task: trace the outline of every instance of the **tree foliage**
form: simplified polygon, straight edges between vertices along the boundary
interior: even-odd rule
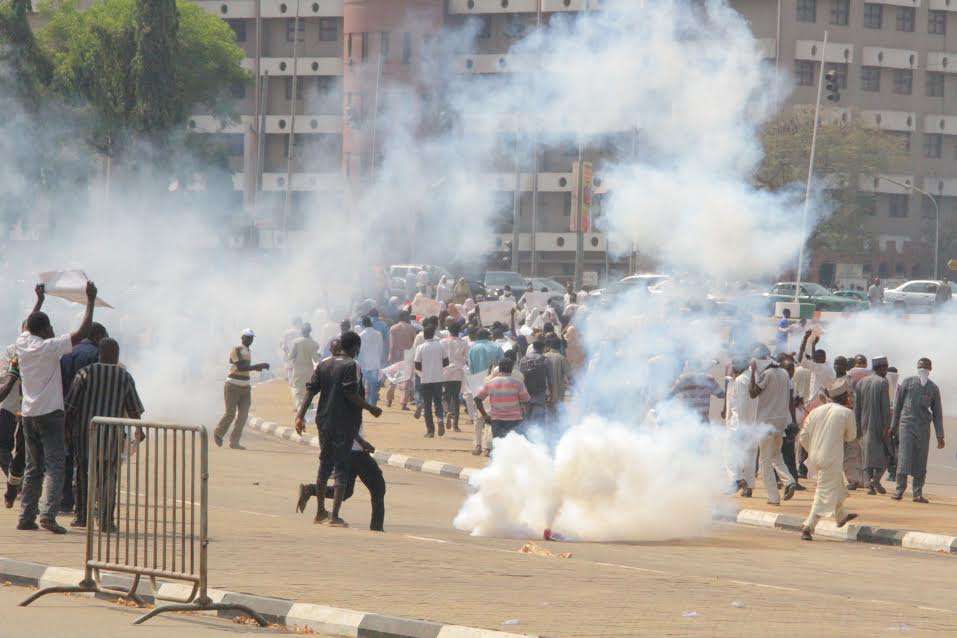
[[[816,227],[811,239],[813,245],[837,250],[860,251],[868,237],[864,228],[868,208],[873,202],[873,197],[858,190],[860,178],[887,172],[906,157],[902,139],[890,133],[866,127],[858,114],[852,112],[847,119],[831,119],[819,123],[814,171],[816,180],[826,180],[826,199],[832,210],[831,215]],[[814,116],[814,107],[800,106],[783,112],[763,129],[761,137],[765,155],[753,179],[760,187],[777,190],[804,183],[807,177]]]
[[[135,110],[137,128],[148,134],[168,131],[183,117],[181,110],[185,106],[176,96],[176,68],[175,63],[179,17],[175,0],[137,0],[134,13],[136,52],[133,62],[133,74],[135,78],[137,99]]]
[[[40,40],[53,65],[53,85],[58,92],[78,106],[87,110],[91,118],[89,142],[101,152],[118,155],[128,148],[137,131],[148,131],[152,135],[173,133],[184,128],[189,114],[202,111],[209,112],[224,120],[230,117],[229,89],[234,83],[249,82],[249,75],[240,65],[244,55],[228,25],[191,2],[178,0],[173,10],[170,0],[100,0],[81,12],[74,2],[67,2],[50,11],[49,21],[40,34]]]

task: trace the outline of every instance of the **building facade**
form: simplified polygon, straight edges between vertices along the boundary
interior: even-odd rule
[[[385,81],[415,81],[420,50],[438,30],[481,20],[475,45],[448,61],[459,73],[491,76],[535,71],[509,51],[515,40],[556,14],[601,9],[601,0],[204,0],[197,3],[229,23],[247,55],[244,65],[260,80],[252,86],[235,88],[242,119],[224,130],[212,117],[195,116],[189,124],[195,131],[220,136],[230,153],[238,208],[252,210],[264,245],[282,238],[281,228],[295,233],[322,205],[339,208],[347,203],[350,189],[359,188],[375,169],[375,137],[363,116],[376,107],[379,86]],[[947,226],[957,213],[957,40],[957,0],[776,0],[730,0],[748,20],[769,62],[795,78],[792,104],[814,104],[824,29],[830,33],[824,63],[838,74],[842,97],[831,116],[862,117],[867,125],[900,135],[910,155],[888,175],[862,179],[860,186],[868,236],[875,238],[861,249],[837,254],[818,252],[812,255],[809,278],[825,282],[878,275],[891,280],[928,276],[932,271],[937,214],[931,199],[906,188],[912,184],[933,194],[941,210],[941,262],[948,258]],[[578,149],[534,147],[523,152],[517,168],[514,153],[491,159],[489,173],[481,177],[502,203],[495,230],[499,252],[491,260],[502,267],[512,267],[513,219],[518,218],[519,271],[568,279],[574,272],[580,167]],[[588,148],[582,158],[593,171],[593,223],[584,237],[586,272],[634,270],[637,262],[627,257],[609,263],[600,223],[602,198],[606,188],[601,179],[602,149]],[[288,165],[290,132],[294,130],[292,160]],[[615,254],[629,253],[632,247],[618,247]],[[629,140],[621,139],[618,148],[628,148]]]
[[[824,30],[828,31],[828,44],[823,53],[826,70],[836,70],[841,96],[838,106],[828,108],[830,117],[860,117],[866,126],[893,133],[902,139],[905,157],[885,175],[862,178],[859,186],[865,233],[872,239],[860,249],[831,253],[820,251],[811,256],[810,278],[827,283],[879,276],[893,280],[930,277],[933,273],[934,247],[937,240],[937,205],[940,211],[940,262],[952,257],[949,231],[957,218],[957,47],[957,0],[885,0],[869,2],[854,0],[731,0],[732,5],[747,17],[756,36],[773,43],[773,60],[780,71],[793,74],[795,88],[790,98],[791,104],[814,105],[821,63]],[[925,191],[935,199],[909,189],[910,184]],[[942,264],[939,276],[947,276]]]

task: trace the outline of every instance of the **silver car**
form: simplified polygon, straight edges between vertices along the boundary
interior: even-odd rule
[[[907,282],[893,289],[884,291],[884,302],[899,308],[911,310],[932,310],[951,300],[952,292],[951,288],[946,282],[930,280],[917,280]]]

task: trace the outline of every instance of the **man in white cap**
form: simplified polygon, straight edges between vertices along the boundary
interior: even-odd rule
[[[252,329],[247,329],[242,332],[241,345],[231,349],[229,356],[229,369],[224,388],[225,412],[214,432],[214,440],[217,446],[222,446],[224,438],[232,423],[233,427],[230,437],[230,449],[246,449],[239,443],[247,420],[251,402],[251,372],[269,369],[269,363],[252,364],[250,347],[256,335]]]
[[[816,475],[817,483],[814,500],[808,517],[802,529],[802,539],[810,541],[819,518],[832,514],[839,528],[858,515],[844,511],[843,504],[849,494],[843,477],[844,444],[856,440],[858,435],[854,412],[849,407],[851,399],[849,386],[846,379],[841,378],[831,384],[825,391],[829,401],[809,414],[799,436],[800,445],[808,451],[806,463],[810,474]]]

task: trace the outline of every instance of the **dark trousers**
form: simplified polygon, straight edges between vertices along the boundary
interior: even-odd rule
[[[317,476],[317,485],[327,483],[330,477],[334,477],[334,484],[344,486],[348,483],[351,472],[351,449],[354,437],[342,433],[331,428],[320,428],[319,432],[320,446],[320,461]]]
[[[349,475],[344,487],[343,501],[348,500],[354,494],[355,482],[357,477],[363,482],[370,494],[372,510],[370,525],[370,530],[382,532],[385,512],[384,498],[386,489],[385,482],[381,470],[370,453],[352,450],[351,455]],[[334,498],[334,486],[326,486],[325,497],[330,499]],[[316,496],[318,487],[316,484],[311,484],[307,493],[311,496]]]
[[[510,432],[514,431],[522,424],[522,420],[512,421],[492,420],[490,425],[493,438],[503,438]]]
[[[74,510],[75,500],[74,470],[75,458],[73,450],[68,447],[66,452],[64,472],[64,480],[61,499],[61,510],[70,511]]]
[[[0,410],[0,470],[7,479],[9,484],[19,486],[22,482],[25,463],[25,458],[23,434],[20,421],[15,414],[6,410]]]
[[[452,422],[455,428],[459,426],[461,390],[462,381],[446,381],[443,385],[443,400],[446,413],[452,415]]]
[[[436,383],[421,383],[420,390],[427,432],[430,433],[435,433],[435,428],[433,416],[433,408],[434,406],[435,415],[440,420],[444,418],[444,412],[442,403],[443,383],[439,382]]]
[[[386,486],[382,472],[372,455],[366,452],[353,450],[351,454],[350,473],[344,492],[343,500],[348,500],[354,493],[356,478],[360,480],[369,491],[371,503],[371,511],[370,530],[377,531],[383,531],[385,508],[384,501]],[[327,486],[326,498],[334,498],[334,490]]]
[[[794,435],[790,434],[792,428],[789,428],[784,437],[782,445],[782,455],[786,465],[792,476],[797,480],[799,475],[797,466],[796,451],[795,449],[796,439]]]

